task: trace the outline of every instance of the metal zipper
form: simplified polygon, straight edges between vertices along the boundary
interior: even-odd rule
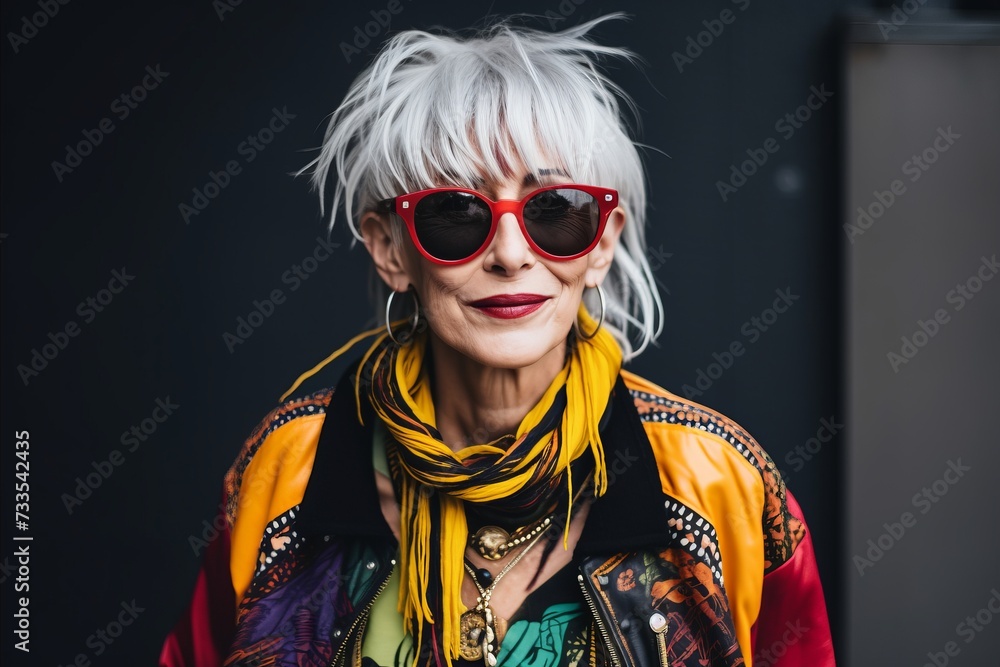
[[[373,597],[369,601],[361,612],[348,629],[346,637],[330,663],[330,667],[337,667],[354,632],[362,621],[367,625],[368,615],[375,602],[388,585],[392,575],[395,564],[393,560],[393,568],[390,568],[389,575],[384,578]]]
[[[656,634],[657,649],[659,654],[661,667],[669,667],[669,661],[665,631],[664,632]]]
[[[586,602],[596,622],[597,628],[601,635],[602,639],[610,654],[612,665],[615,667],[620,667],[623,663],[618,657],[614,646],[612,642],[602,619],[598,612],[596,605],[586,586],[584,576],[582,573],[578,575],[578,580]]]
[[[368,617],[359,625],[356,637],[354,643],[354,647],[352,659],[352,663],[353,667],[361,667],[362,663],[362,657],[364,633],[367,627]],[[376,593],[376,597],[378,597],[379,593]]]
[[[597,667],[597,640],[596,636],[598,632],[597,629],[596,624],[593,619],[590,625],[589,641],[588,639],[589,649],[589,667]]]
[[[661,667],[669,667],[669,660],[666,637],[669,625],[666,617],[662,614],[657,612],[650,617],[649,624],[656,637],[657,650],[660,660]]]

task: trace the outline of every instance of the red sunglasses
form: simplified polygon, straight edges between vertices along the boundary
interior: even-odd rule
[[[486,249],[495,235],[500,217],[506,213],[513,213],[530,247],[542,257],[553,260],[571,260],[587,254],[597,245],[611,212],[618,206],[618,192],[612,189],[583,185],[569,184],[542,187],[530,193],[520,200],[493,200],[474,190],[462,188],[435,188],[402,195],[379,202],[376,211],[397,213],[405,221],[414,244],[428,260],[444,265],[457,264],[471,260]]]

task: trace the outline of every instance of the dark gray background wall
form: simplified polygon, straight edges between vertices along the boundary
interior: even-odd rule
[[[14,506],[15,431],[30,431],[30,527],[22,532],[5,516],[1,552],[4,627],[10,629],[16,576],[12,533],[31,535],[31,655],[15,652],[7,630],[2,651],[25,664],[69,664],[81,654],[95,664],[148,664],[186,602],[198,566],[197,547],[219,503],[222,476],[248,433],[296,377],[355,333],[373,313],[360,286],[368,275],[366,258],[341,225],[331,235],[338,248],[303,281],[282,279],[326,238],[316,202],[303,181],[289,178],[321,140],[324,121],[388,30],[475,25],[486,15],[527,11],[568,25],[620,9],[632,18],[599,29],[604,42],[629,46],[646,59],[640,71],[617,63],[613,74],[641,108],[651,198],[649,247],[667,313],[666,333],[631,369],[732,416],[755,435],[783,469],[810,522],[838,641],[842,639],[844,549],[840,524],[840,434],[826,439],[826,425],[845,422],[839,402],[839,107],[837,22],[848,2],[764,2],[758,0],[664,3],[552,0],[548,2],[436,3],[400,0],[400,11],[359,54],[345,48],[389,3],[266,3],[234,2],[65,4],[51,18],[37,19],[38,2],[19,1],[4,4],[2,205],[3,319],[3,502]],[[228,347],[223,337],[277,288],[287,297],[243,343]],[[240,169],[202,211],[185,220],[179,208],[232,160]],[[718,185],[772,137],[779,149],[725,197]],[[159,402],[175,406],[154,431],[134,440],[125,433],[152,416]],[[266,147],[250,148],[243,142],[267,126],[278,110],[285,126]],[[132,604],[135,621],[110,643],[96,636]],[[797,127],[786,120],[817,91],[825,98]],[[101,137],[89,155],[67,164],[67,149],[90,137]],[[768,311],[780,290],[794,294],[793,306],[774,320]],[[333,382],[347,361],[343,359],[309,382],[308,389]],[[712,365],[737,340],[747,350],[726,368]],[[18,372],[49,344],[36,376]],[[145,80],[133,109],[119,99]],[[96,470],[100,485],[79,487]]]

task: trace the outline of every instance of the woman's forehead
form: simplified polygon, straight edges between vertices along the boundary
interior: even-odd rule
[[[525,166],[521,167],[500,175],[483,172],[473,177],[466,177],[442,175],[435,180],[434,187],[466,187],[480,191],[486,194],[504,187],[514,185],[522,189],[526,189],[554,184],[570,182],[572,178],[567,170],[558,166],[544,167],[532,169]]]
[[[473,143],[472,153],[477,157],[470,166],[470,170],[447,170],[436,175],[434,186],[452,186],[469,187],[487,192],[492,188],[516,184],[522,188],[566,182],[572,178],[568,167],[563,159],[552,150],[546,148],[539,142],[525,150],[519,148],[508,134],[501,139],[494,141],[490,154],[493,160],[487,161],[481,148]]]

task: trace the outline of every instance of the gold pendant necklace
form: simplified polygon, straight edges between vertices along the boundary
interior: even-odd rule
[[[493,561],[502,559],[514,547],[532,540],[550,525],[555,514],[545,517],[536,524],[520,528],[514,532],[513,536],[500,527],[492,525],[483,526],[474,535],[470,536],[469,545],[484,559]]]
[[[500,643],[507,628],[506,620],[495,615],[490,604],[491,597],[500,580],[537,544],[547,528],[551,525],[551,517],[547,517],[540,525],[530,532],[531,538],[525,537],[518,544],[527,542],[525,547],[496,575],[488,586],[484,587],[480,582],[475,570],[466,559],[464,565],[479,593],[476,607],[463,613],[460,620],[460,630],[461,634],[460,653],[464,659],[472,661],[484,659],[487,667],[495,667]]]
[[[460,622],[460,633],[461,637],[460,648],[460,654],[463,659],[470,661],[482,659],[482,640],[486,625],[485,617],[475,610],[468,610],[461,615]]]

